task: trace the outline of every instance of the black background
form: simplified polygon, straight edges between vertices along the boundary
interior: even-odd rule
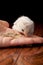
[[[5,3],[5,5],[2,5],[0,9],[0,18],[1,20],[5,20],[9,22],[11,26],[15,20],[19,17],[25,15],[23,16],[28,16],[29,17],[36,23],[38,23],[43,24],[43,5],[42,4],[38,2],[34,3],[33,1],[33,3],[29,2],[25,3],[26,2],[19,3],[17,1],[15,5],[15,2],[13,3],[8,2],[10,3]],[[17,3],[18,3],[18,4],[17,5]],[[29,3],[30,3],[30,4],[29,5]]]

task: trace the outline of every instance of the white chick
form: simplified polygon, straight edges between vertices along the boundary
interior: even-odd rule
[[[26,35],[27,36],[29,36],[33,34],[34,30],[34,22],[28,17],[26,16],[22,16],[18,18],[14,23],[12,27],[13,30],[16,30]]]

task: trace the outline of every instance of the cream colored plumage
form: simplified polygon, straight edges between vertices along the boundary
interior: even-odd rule
[[[23,33],[27,36],[29,36],[33,34],[34,30],[34,23],[29,17],[25,16],[22,16],[18,18],[14,23],[12,27],[12,29],[16,30]]]

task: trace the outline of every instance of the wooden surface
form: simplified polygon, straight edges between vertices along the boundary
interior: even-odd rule
[[[20,45],[19,47],[15,47],[5,48],[0,48],[0,65],[43,65],[43,45],[37,45],[35,46],[34,44],[33,46],[29,46],[31,47],[27,46],[29,47],[25,46],[20,48]],[[34,34],[35,33],[37,35],[43,36],[43,24],[39,24],[38,26],[36,23],[35,27],[36,25],[35,30]]]

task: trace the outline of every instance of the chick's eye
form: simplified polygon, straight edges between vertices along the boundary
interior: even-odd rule
[[[24,32],[24,29],[21,30]]]

